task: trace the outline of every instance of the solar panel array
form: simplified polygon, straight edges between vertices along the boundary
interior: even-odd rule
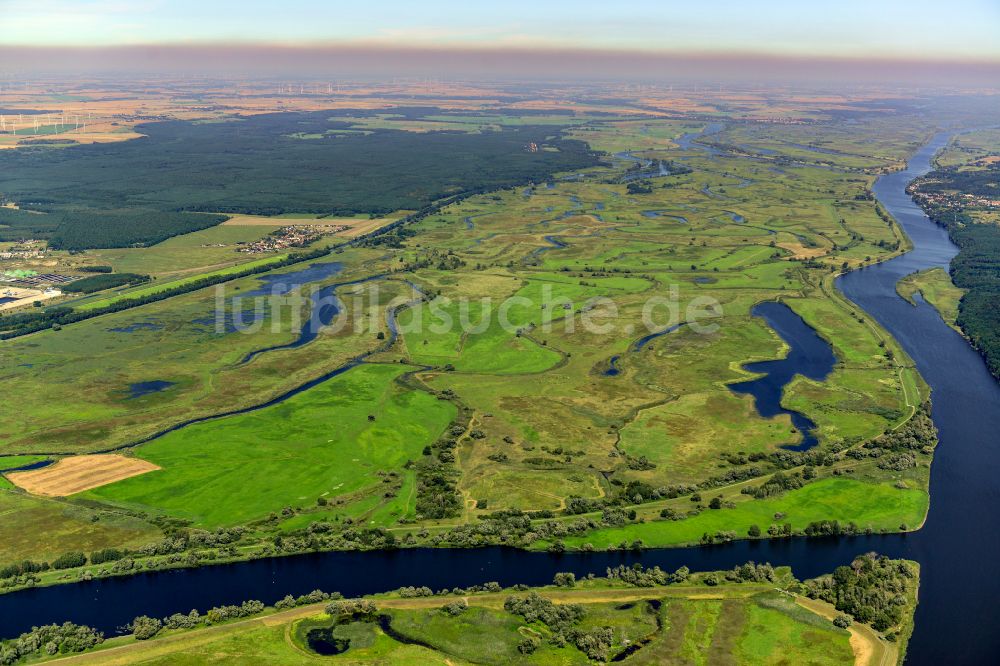
[[[72,282],[80,278],[77,276],[70,276],[58,274],[50,274],[46,273],[28,277],[23,277],[5,283],[12,286],[27,288],[43,286],[47,285],[64,284]]]

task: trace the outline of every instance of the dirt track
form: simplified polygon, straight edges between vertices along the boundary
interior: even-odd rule
[[[854,622],[848,629],[850,633],[850,644],[855,656],[855,666],[892,666],[898,662],[898,651],[895,646],[883,641],[875,631],[866,625]],[[831,605],[821,601],[798,597],[795,602],[811,611],[831,620],[839,613]]]
[[[14,484],[33,494],[54,497],[63,497],[152,471],[160,469],[157,465],[144,460],[115,454],[73,456],[59,461],[52,465],[38,470],[11,473],[6,476]]]

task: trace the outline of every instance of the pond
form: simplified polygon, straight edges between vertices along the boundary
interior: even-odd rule
[[[129,385],[128,392],[128,399],[136,399],[148,395],[164,391],[176,384],[175,382],[160,380],[151,380],[149,381],[137,382]]]
[[[801,441],[797,444],[784,446],[787,450],[804,451],[818,445],[818,440],[814,433],[815,423],[799,412],[784,408],[781,404],[785,388],[797,374],[818,381],[825,380],[834,367],[836,358],[828,342],[822,338],[785,304],[771,301],[758,304],[752,310],[753,315],[764,319],[791,349],[784,359],[743,364],[744,369],[753,373],[763,373],[762,377],[728,385],[736,393],[754,396],[756,410],[763,418],[772,418],[780,414],[788,415],[797,432],[801,433]]]

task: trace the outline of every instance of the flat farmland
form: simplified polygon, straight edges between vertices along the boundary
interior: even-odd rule
[[[112,483],[160,469],[155,465],[143,460],[119,455],[106,454],[102,455],[85,455],[66,458],[39,470],[8,473],[7,478],[17,486],[34,495],[54,497],[63,497]]]

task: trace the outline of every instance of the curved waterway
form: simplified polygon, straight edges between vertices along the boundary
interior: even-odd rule
[[[248,352],[240,361],[241,365],[249,362],[258,356],[268,352],[298,348],[316,339],[321,331],[332,323],[334,319],[342,310],[343,305],[336,293],[341,287],[356,285],[382,279],[386,274],[378,274],[349,281],[337,283],[325,286],[314,291],[310,297],[311,303],[309,316],[301,326],[297,338],[288,343],[269,346]]]
[[[789,346],[789,352],[784,359],[748,363],[743,366],[749,372],[763,374],[758,378],[728,385],[735,393],[754,396],[757,411],[763,418],[772,418],[780,414],[787,414],[795,428],[801,435],[800,444],[786,445],[781,448],[796,451],[806,451],[819,443],[814,431],[816,424],[802,413],[784,408],[781,403],[785,388],[797,374],[818,381],[825,380],[834,367],[836,358],[828,342],[822,338],[785,304],[771,301],[758,304],[752,310],[753,315],[764,319],[768,324]]]
[[[940,437],[931,471],[931,504],[925,527],[905,539],[905,546],[892,552],[921,562],[922,578],[915,630],[908,652],[908,664],[980,664],[1000,662],[1000,637],[994,622],[1000,597],[1000,576],[996,575],[1000,543],[1000,386],[988,371],[980,355],[927,304],[912,306],[894,292],[898,279],[917,271],[935,267],[947,268],[957,251],[944,229],[932,223],[905,192],[906,183],[930,170],[933,155],[946,145],[951,135],[939,134],[913,157],[906,171],[880,177],[873,189],[878,200],[901,224],[914,244],[913,250],[893,260],[845,275],[837,281],[842,292],[892,333],[916,363],[917,368],[932,389],[933,415]]]
[[[138,615],[161,616],[256,598],[271,603],[289,593],[297,595],[319,588],[351,596],[388,590],[405,585],[425,585],[438,589],[495,580],[505,585],[550,583],[554,572],[602,573],[606,567],[637,562],[671,570],[685,564],[696,570],[728,568],[751,559],[792,566],[800,579],[823,574],[869,550],[919,561],[923,569],[915,632],[909,646],[907,664],[996,664],[1000,655],[1000,638],[993,621],[1000,596],[997,556],[1000,551],[1000,455],[996,434],[1000,431],[1000,385],[990,376],[980,356],[927,305],[912,306],[895,294],[895,282],[914,271],[947,264],[956,251],[944,231],[929,221],[905,194],[905,183],[930,169],[930,157],[947,143],[948,135],[938,135],[913,158],[907,171],[881,177],[873,189],[883,206],[896,217],[913,240],[914,250],[896,259],[842,276],[837,285],[844,294],[886,327],[906,349],[933,390],[934,416],[941,438],[931,473],[932,501],[926,525],[915,533],[832,538],[743,541],[710,547],[653,550],[640,553],[535,553],[497,547],[476,549],[412,549],[382,552],[330,552],[181,570],[146,573],[128,577],[55,586],[0,595],[0,629],[8,637],[44,623],[72,620],[112,633]]]
[[[550,250],[564,249],[570,246],[555,235],[547,235],[542,238],[551,245],[548,247],[543,247],[535,249],[532,253],[533,256],[539,256]]]

